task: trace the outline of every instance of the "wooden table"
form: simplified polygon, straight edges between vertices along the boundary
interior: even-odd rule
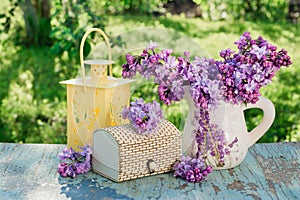
[[[81,199],[79,200],[89,199],[202,199],[300,199],[300,142],[282,143],[256,144],[250,148],[246,158],[242,164],[235,168],[229,170],[215,171],[209,176],[207,181],[200,184],[187,183],[183,180],[173,177],[173,173],[164,174],[118,183],[113,182],[92,172],[87,174],[78,176],[74,179],[60,177],[56,171],[59,160],[58,155],[66,145],[40,144],[16,144],[0,143],[0,170],[1,174],[0,181],[0,199]]]

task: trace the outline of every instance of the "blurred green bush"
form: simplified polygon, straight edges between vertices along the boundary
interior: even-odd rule
[[[22,9],[15,7],[12,16],[6,9],[13,0],[8,0],[0,6],[0,108],[0,141],[5,142],[62,143],[66,143],[66,88],[58,84],[59,81],[77,77],[79,67],[79,56],[78,55],[79,43],[83,34],[88,28],[95,26],[104,29],[109,34],[114,52],[114,59],[117,63],[114,68],[114,76],[120,76],[125,54],[136,48],[144,48],[151,38],[146,35],[152,33],[154,41],[162,44],[162,48],[166,47],[174,49],[179,53],[190,49],[193,55],[204,55],[217,58],[219,50],[234,47],[233,42],[245,31],[250,31],[253,36],[261,35],[271,42],[286,49],[292,56],[293,65],[289,68],[280,71],[272,83],[262,90],[262,94],[272,100],[276,108],[276,120],[271,128],[259,142],[267,142],[290,141],[300,140],[300,87],[298,83],[300,79],[300,56],[298,52],[300,45],[300,29],[298,25],[288,23],[284,20],[287,12],[285,0],[278,0],[268,4],[268,0],[254,1],[246,1],[240,6],[240,1],[194,1],[201,6],[204,19],[187,19],[181,16],[162,15],[153,17],[153,13],[159,12],[163,13],[161,2],[157,1],[113,1],[80,1],[75,5],[73,0],[62,1],[52,0],[50,42],[39,46],[23,43],[26,33],[22,19]],[[182,129],[187,107],[185,103],[179,103],[169,107],[163,106],[164,113],[176,126]],[[141,84],[133,86],[132,99],[136,97],[142,97],[149,101],[157,98],[157,87],[152,83],[140,79]],[[250,110],[246,114],[249,130],[256,126],[261,120],[261,114],[259,110]],[[99,42],[93,34],[85,46],[85,53],[94,52],[98,47],[94,42]],[[132,35],[143,29],[148,34]],[[9,29],[6,28],[7,17],[9,17]],[[138,12],[138,16],[124,14]],[[248,13],[247,6],[255,10]],[[257,8],[257,2],[261,2],[261,6]],[[147,9],[147,4],[151,4],[151,9]],[[157,27],[149,30],[145,27]],[[168,30],[168,32],[161,34],[163,30]],[[259,11],[262,14],[252,14]],[[186,45],[183,41],[189,41]],[[252,4],[246,6],[247,2]]]

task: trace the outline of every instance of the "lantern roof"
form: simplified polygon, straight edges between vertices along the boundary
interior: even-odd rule
[[[86,79],[86,83],[84,84],[83,85],[83,80],[81,77],[79,78],[72,79],[59,82],[60,84],[71,85],[83,86],[97,88],[110,88],[117,87],[123,85],[128,84],[135,81],[136,80],[129,79],[117,78],[108,76],[106,81],[100,81],[102,80],[96,81],[87,75]]]

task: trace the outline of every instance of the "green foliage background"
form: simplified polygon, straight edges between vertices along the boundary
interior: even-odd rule
[[[254,37],[261,35],[270,42],[287,50],[292,57],[293,65],[287,69],[283,69],[278,73],[273,82],[262,90],[262,94],[274,103],[276,110],[276,119],[271,128],[259,142],[300,141],[300,106],[299,102],[300,88],[300,57],[299,53],[300,43],[300,31],[299,24],[293,24],[286,21],[287,9],[287,2],[283,0],[271,1],[266,0],[254,1],[249,5],[245,0],[240,7],[240,1],[206,1],[198,0],[193,1],[201,6],[203,18],[186,18],[182,15],[174,16],[170,14],[158,15],[154,13],[163,11],[161,4],[166,1],[91,1],[87,2],[83,1],[75,5],[72,0],[65,1],[68,7],[58,0],[52,1],[50,41],[41,45],[29,45],[24,42],[25,34],[21,8],[15,7],[12,15],[7,11],[6,7],[13,7],[8,0],[0,4],[0,14],[4,13],[6,18],[0,15],[0,74],[0,142],[48,143],[66,143],[66,88],[58,84],[59,81],[77,77],[79,68],[79,58],[78,54],[79,44],[82,36],[87,29],[94,26],[104,29],[111,39],[115,59],[117,63],[114,67],[114,75],[119,77],[121,73],[121,65],[124,61],[124,56],[129,51],[130,46],[143,47],[136,44],[132,44],[124,35],[152,26],[158,30],[171,30],[186,38],[192,40],[194,45],[200,47],[207,55],[217,59],[220,50],[228,48],[235,48],[233,43],[245,31],[250,31]],[[182,128],[184,115],[182,110],[186,110],[186,105],[177,103],[171,107],[163,106],[165,114],[177,127]],[[157,88],[152,83],[136,85],[132,97],[142,97],[148,100],[158,99],[156,94]],[[245,113],[249,130],[256,126],[260,121],[262,116],[259,110],[252,110]],[[169,41],[168,45],[177,49],[176,52],[181,53],[185,50],[176,45],[176,39],[167,37],[159,39]],[[94,34],[87,43],[85,53],[94,52],[97,48],[94,44]],[[136,35],[132,34],[132,40],[148,42],[146,36],[140,36],[137,40]],[[6,26],[7,16],[10,16],[9,30]],[[193,55],[200,55],[204,53],[197,50]],[[259,1],[261,5],[257,6]]]

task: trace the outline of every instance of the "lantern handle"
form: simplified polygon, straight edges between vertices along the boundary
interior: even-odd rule
[[[88,91],[86,89],[85,70],[84,67],[83,54],[83,50],[84,44],[86,39],[90,33],[95,31],[100,33],[104,39],[108,50],[108,59],[110,64],[109,67],[109,76],[112,76],[112,67],[111,60],[112,62],[111,48],[109,42],[109,40],[105,32],[98,28],[91,28],[84,34],[80,44],[80,60],[82,75],[83,84],[84,88],[84,91]]]

